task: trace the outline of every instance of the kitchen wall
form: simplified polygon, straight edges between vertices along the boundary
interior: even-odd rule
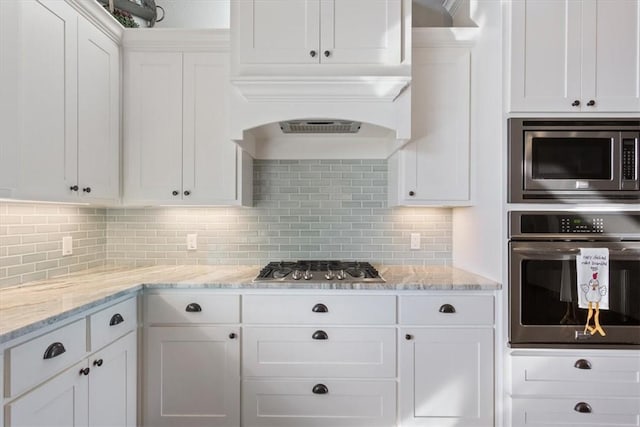
[[[451,209],[387,208],[387,166],[385,160],[255,160],[254,165],[254,208],[172,208],[108,209],[107,214],[107,257],[109,263],[139,265],[168,264],[261,264],[271,260],[310,259],[364,259],[378,263],[436,265],[451,264]],[[410,232],[419,232],[422,237],[422,250],[409,250]],[[198,251],[186,251],[186,233],[198,233]]]
[[[65,205],[43,204],[13,203],[0,202],[0,287],[36,280],[50,278],[93,267],[104,265],[106,258],[106,209],[100,209]],[[71,236],[73,240],[73,255],[62,257],[62,236]]]

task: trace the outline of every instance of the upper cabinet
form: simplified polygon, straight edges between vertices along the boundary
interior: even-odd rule
[[[279,64],[313,64],[322,63],[345,64],[399,64],[401,60],[402,12],[401,0],[283,0],[274,1],[250,0],[238,2],[239,21],[243,27],[239,34],[240,63]]]
[[[511,79],[510,112],[640,112],[640,0],[516,0],[511,3]]]
[[[0,72],[2,127],[4,135],[0,143],[0,197],[67,202],[109,203],[117,200],[119,195],[119,95],[120,67],[119,48],[113,39],[91,24],[66,2],[51,0],[26,0],[17,2],[0,2],[0,53],[2,65]]]

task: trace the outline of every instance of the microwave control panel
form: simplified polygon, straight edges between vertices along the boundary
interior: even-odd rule
[[[635,139],[627,139],[623,139],[622,152],[622,176],[623,180],[636,180],[636,143]]]

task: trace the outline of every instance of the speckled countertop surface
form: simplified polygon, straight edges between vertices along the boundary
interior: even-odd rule
[[[0,344],[13,339],[47,325],[122,296],[135,293],[143,288],[255,289],[364,290],[408,291],[415,290],[500,290],[500,284],[480,276],[456,268],[436,266],[432,267],[408,266],[376,266],[387,283],[377,284],[339,282],[318,284],[304,282],[252,283],[259,270],[259,266],[235,266],[161,266],[134,268],[120,267],[103,267],[53,279],[0,289]]]

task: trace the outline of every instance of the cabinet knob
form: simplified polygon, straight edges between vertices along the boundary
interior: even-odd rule
[[[89,375],[90,371],[90,368],[86,367],[87,368],[80,369],[79,374],[81,375],[85,375],[85,376]]]
[[[51,359],[56,357],[66,352],[66,350],[64,346],[61,342],[56,342],[48,346],[48,347],[45,351],[43,358],[44,359]]]
[[[321,303],[317,303],[319,304],[314,305],[312,309],[312,312],[317,313],[327,313],[328,311],[328,307],[325,305]]]
[[[580,402],[576,404],[574,408],[575,411],[581,413],[590,413],[593,411],[592,410],[591,406],[587,403],[583,402]]]
[[[456,313],[455,307],[450,304],[444,304],[439,308],[439,312],[442,313],[449,314]]]
[[[587,106],[595,106],[596,103],[595,100],[589,100],[587,104]]]
[[[79,189],[78,185],[73,185],[72,187],[71,185],[69,189],[72,191],[78,191]]]
[[[314,58],[317,54],[318,53],[314,50],[311,50],[309,53],[310,57]]]
[[[97,359],[99,360],[94,360],[93,365],[93,366],[97,366],[98,367],[102,366],[103,362],[103,359]]]
[[[409,191],[409,196],[415,196],[415,192],[413,191]]]
[[[580,359],[576,361],[574,365],[575,368],[584,370],[588,370],[592,369],[592,365],[591,364],[588,360],[584,359]]]
[[[323,384],[317,384],[313,387],[312,392],[315,394],[327,394],[329,391],[327,386]]]
[[[317,340],[326,340],[328,339],[328,335],[325,331],[321,330],[316,330],[312,335],[312,339]]]
[[[233,332],[229,334],[229,338],[232,339],[233,339],[237,338],[237,334]]]
[[[179,195],[179,191],[175,190],[173,192],[172,190],[172,195],[175,196]]]
[[[325,50],[324,52],[324,56],[328,58],[329,56],[330,58],[331,52],[329,50]]]
[[[413,340],[414,336],[413,338],[413,335],[409,334],[406,334],[405,337],[406,340]]]
[[[575,107],[580,106],[580,101],[578,100],[574,100],[571,105]]]
[[[86,193],[90,193],[91,191],[91,187],[86,187],[81,190]]]
[[[115,313],[111,318],[109,324],[109,326],[115,326],[119,324],[124,322],[124,318],[123,317],[120,313]]]
[[[186,196],[188,196],[192,193],[188,190],[185,190],[183,194]]]
[[[186,307],[186,312],[202,312],[202,310],[201,306],[197,303],[189,303]]]

